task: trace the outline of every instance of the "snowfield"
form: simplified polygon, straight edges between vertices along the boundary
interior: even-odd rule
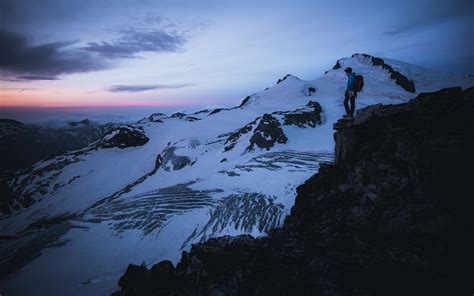
[[[294,202],[296,187],[317,172],[320,163],[331,162],[333,157],[333,124],[344,114],[343,97],[347,79],[342,69],[349,66],[365,78],[365,87],[356,100],[356,110],[375,103],[398,104],[408,101],[422,92],[429,92],[452,86],[470,87],[474,85],[474,77],[447,74],[388,59],[383,61],[415,84],[416,93],[407,92],[391,78],[386,69],[373,65],[371,56],[356,55],[338,60],[341,68],[331,70],[319,78],[307,81],[288,75],[274,86],[249,96],[241,106],[184,114],[154,114],[133,125],[116,128],[99,141],[83,149],[37,163],[10,182],[17,198],[1,216],[0,233],[1,293],[5,295],[106,295],[117,289],[117,282],[129,263],[151,265],[166,258],[177,263],[183,250],[189,250],[191,244],[216,236],[248,233],[254,236],[264,235],[267,230],[281,225]]]

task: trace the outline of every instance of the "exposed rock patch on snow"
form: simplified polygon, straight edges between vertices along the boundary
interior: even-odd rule
[[[263,116],[254,130],[252,135],[249,141],[250,143],[246,150],[247,151],[252,151],[254,148],[254,146],[268,150],[272,147],[277,143],[283,144],[287,142],[288,140],[282,129],[279,121],[275,118],[269,114],[264,114]]]
[[[123,149],[124,148],[140,146],[144,145],[148,142],[149,138],[143,133],[143,129],[134,127],[124,126],[126,127],[119,127],[113,130],[106,135],[105,135],[103,139],[97,145],[103,148],[111,148],[115,147]]]

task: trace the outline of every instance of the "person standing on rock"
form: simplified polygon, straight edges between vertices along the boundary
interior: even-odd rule
[[[348,77],[347,87],[345,93],[344,105],[346,113],[347,114],[343,116],[345,117],[353,117],[353,116],[355,109],[355,100],[357,96],[357,92],[354,89],[356,77],[356,73],[354,73],[350,67],[347,67],[344,71]],[[350,108],[349,105],[349,100],[350,102]]]

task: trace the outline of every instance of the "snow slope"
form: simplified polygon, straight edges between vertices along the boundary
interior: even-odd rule
[[[405,102],[421,93],[451,86],[469,87],[474,85],[474,78],[451,75],[388,59],[383,61],[415,83],[416,93],[407,92],[391,79],[387,70],[372,64],[371,57],[356,55],[337,61],[341,68],[331,70],[317,79],[307,81],[288,75],[274,86],[249,96],[241,106],[227,109],[205,110],[191,114],[154,114],[134,124],[112,131],[101,140],[81,150],[70,152],[55,158],[39,162],[10,182],[17,200],[7,205],[14,213],[1,216],[0,239],[0,293],[7,295],[32,295],[32,290],[39,295],[103,295],[115,291],[118,279],[129,263],[150,265],[165,258],[177,262],[182,251],[190,248],[191,244],[215,236],[246,233],[256,236],[264,235],[266,230],[280,225],[294,202],[295,188],[317,171],[320,163],[332,161],[334,142],[332,124],[343,115],[342,101],[347,79],[342,69],[349,66],[365,77],[365,88],[357,100],[357,109],[377,103],[394,104]],[[308,87],[314,87],[317,91],[309,92]],[[34,286],[24,284],[35,282]]]

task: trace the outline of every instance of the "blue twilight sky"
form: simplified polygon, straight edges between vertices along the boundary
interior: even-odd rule
[[[0,0],[0,83],[2,90],[0,97],[0,107],[43,107],[152,105],[167,108],[188,108],[192,106],[233,105],[247,95],[271,85],[284,74],[291,73],[304,79],[315,78],[334,65],[337,59],[358,52],[396,59],[424,66],[457,73],[473,73],[474,1],[405,0],[391,1],[296,1],[225,1],[73,0]]]

